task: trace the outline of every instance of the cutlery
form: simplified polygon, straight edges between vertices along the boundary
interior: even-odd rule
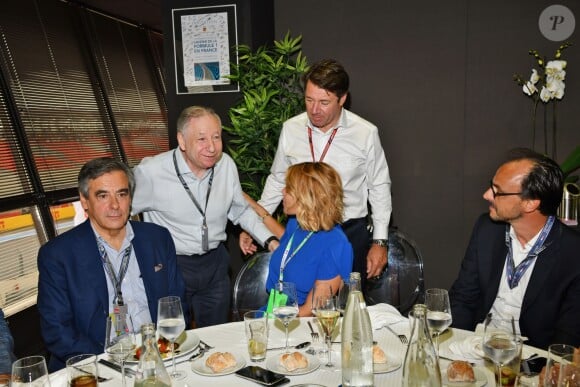
[[[454,359],[447,357],[439,355],[439,359],[444,360],[450,361],[454,361],[457,359]],[[473,366],[476,364],[472,362],[467,362],[471,365]]]
[[[110,368],[119,372],[123,372],[121,371],[121,367],[119,364],[109,361],[105,359],[99,359],[98,362]],[[134,376],[135,375],[135,371],[133,369],[125,367],[125,374],[130,376]]]
[[[316,332],[314,330],[312,326],[310,321],[307,322],[307,323],[309,327],[311,332],[311,336],[313,341],[317,342],[319,338],[319,334]]]
[[[300,349],[308,347],[311,343],[312,342],[307,341],[302,343],[301,343],[295,346],[294,348],[296,349]],[[280,347],[269,348],[266,350],[279,350],[284,349],[287,347],[284,346]]]
[[[387,325],[383,326],[393,334],[398,337],[402,344],[408,344],[408,340],[406,336],[402,334],[399,334],[389,327],[389,325]]]

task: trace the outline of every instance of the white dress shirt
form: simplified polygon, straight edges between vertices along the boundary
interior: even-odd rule
[[[509,320],[513,317],[514,318],[517,334],[520,334],[519,319],[521,312],[521,308],[523,301],[537,258],[535,258],[520,279],[519,284],[512,289],[508,286],[506,270],[507,260],[506,258],[503,270],[498,293],[490,311],[493,316],[501,316],[502,319]],[[510,233],[513,255],[513,259],[515,268],[525,259],[538,238],[540,234],[541,230],[530,240],[523,247],[519,242],[512,227],[510,225]]]
[[[144,285],[139,266],[136,257],[134,248],[131,250],[128,267],[121,284],[121,289],[124,303],[127,307],[128,314],[131,316],[134,329],[138,332],[142,324],[152,322]],[[119,251],[110,246],[95,230],[96,236],[100,241],[104,247],[113,268],[115,276],[118,278],[120,267],[126,249],[130,244],[134,237],[134,233],[130,222],[126,223],[126,236]],[[113,313],[114,306],[113,303],[117,294],[116,289],[103,264],[103,268],[107,281],[107,285],[109,304],[109,313]]]
[[[135,167],[136,190],[132,203],[132,214],[143,213],[144,220],[166,227],[170,232],[174,241],[178,255],[204,254],[201,244],[201,234],[203,218],[184,188],[176,174],[173,159],[173,149],[153,157],[144,158],[140,164]],[[235,224],[239,224],[262,244],[272,235],[264,225],[260,218],[244,199],[236,166],[230,156],[224,153],[214,168],[214,173],[209,200],[206,208],[206,199],[211,171],[209,169],[202,178],[198,178],[189,168],[181,152],[177,150],[176,157],[179,170],[194,197],[206,214],[208,230],[209,250],[214,249],[227,238],[226,227],[228,219]]]
[[[338,130],[327,152],[323,161],[336,169],[342,180],[344,195],[344,221],[364,217],[368,214],[367,201],[371,203],[373,227],[373,239],[387,239],[389,223],[392,209],[390,188],[391,182],[387,163],[376,126],[346,109],[343,109],[338,124]],[[325,133],[310,124],[306,111],[286,121],[281,132],[275,157],[259,203],[270,213],[274,212],[282,199],[282,190],[285,185],[286,172],[289,166],[306,161],[319,161],[333,129]],[[312,159],[307,129],[310,125],[312,129],[312,136],[315,160]]]

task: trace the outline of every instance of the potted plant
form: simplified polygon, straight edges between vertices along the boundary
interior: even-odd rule
[[[239,83],[243,98],[239,103],[229,109],[230,126],[225,126],[224,130],[231,135],[228,146],[229,153],[237,165],[243,190],[253,198],[258,199],[261,193],[273,161],[281,128],[284,121],[304,110],[303,93],[301,77],[308,67],[307,62],[301,51],[301,36],[293,38],[288,32],[283,39],[275,41],[273,46],[261,46],[255,52],[245,45],[237,46],[239,64],[233,63],[230,79]]]

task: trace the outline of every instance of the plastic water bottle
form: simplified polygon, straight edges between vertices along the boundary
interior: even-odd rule
[[[341,350],[342,360],[342,385],[345,387],[359,387],[374,386],[374,381],[372,351],[373,341],[372,329],[369,316],[361,290],[361,284],[360,273],[354,271],[350,276],[350,290],[342,322],[342,346]]]

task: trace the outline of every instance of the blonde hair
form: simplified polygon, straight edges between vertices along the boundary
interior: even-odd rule
[[[320,162],[308,162],[293,165],[287,170],[285,193],[292,196],[296,199],[296,218],[300,226],[304,229],[310,231],[330,230],[337,224],[342,222],[343,206],[343,194],[342,183],[339,174],[330,165]]]

